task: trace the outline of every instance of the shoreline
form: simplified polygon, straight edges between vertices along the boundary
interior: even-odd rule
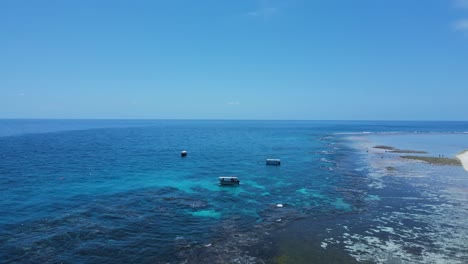
[[[456,155],[456,159],[457,158],[461,161],[462,165],[466,172],[467,170],[468,172],[468,150],[465,150],[460,153],[461,154]]]
[[[448,152],[440,151],[440,149],[430,150],[427,144],[418,145],[410,144],[397,144],[393,142],[375,140],[375,138],[365,136],[350,136],[346,137],[358,151],[364,154],[364,160],[372,169],[368,175],[376,181],[369,185],[372,187],[383,188],[385,185],[381,178],[386,176],[401,177],[426,177],[426,174],[412,168],[404,168],[410,164],[424,163],[430,166],[448,166],[459,167],[464,171],[468,171],[468,149],[462,145],[458,151],[465,149],[465,150],[457,153],[455,150],[451,156]],[[445,153],[437,155],[434,157],[433,153]]]

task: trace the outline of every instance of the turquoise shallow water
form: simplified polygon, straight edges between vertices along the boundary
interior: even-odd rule
[[[228,262],[237,259],[243,263],[257,263],[261,261],[276,263],[306,263],[313,257],[303,252],[313,252],[318,262],[331,263],[333,259],[340,263],[355,261],[354,249],[345,245],[355,246],[362,241],[342,239],[342,243],[330,243],[332,237],[337,241],[346,233],[336,229],[337,225],[350,227],[355,235],[365,235],[370,223],[359,218],[375,219],[389,213],[380,197],[409,193],[413,197],[421,197],[415,187],[405,182],[391,181],[389,189],[373,189],[367,164],[361,153],[348,142],[347,135],[360,132],[405,134],[411,132],[453,134],[461,135],[468,130],[468,122],[356,122],[272,121],[169,121],[91,120],[0,120],[0,259],[20,263],[54,262],[93,263],[137,262],[142,263],[218,262]],[[240,187],[221,187],[217,185],[217,177],[235,175],[241,179]],[[281,166],[265,166],[265,158],[281,158]],[[309,245],[298,252],[293,244],[302,239]],[[180,150],[188,150],[188,157],[180,158]],[[283,208],[276,208],[277,203],[285,204]],[[451,145],[458,143],[450,138]]]

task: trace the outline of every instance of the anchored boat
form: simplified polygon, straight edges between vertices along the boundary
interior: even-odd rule
[[[227,176],[225,177],[219,177],[219,184],[222,185],[238,185],[240,184],[240,180],[236,177]]]
[[[266,165],[278,165],[276,166],[280,165],[281,161],[280,163],[280,159],[266,159]]]

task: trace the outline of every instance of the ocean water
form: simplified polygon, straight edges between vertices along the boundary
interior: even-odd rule
[[[13,263],[317,263],[426,263],[429,259],[437,263],[468,263],[468,225],[465,220],[468,213],[468,174],[461,167],[428,165],[417,162],[404,162],[391,154],[370,154],[365,150],[377,144],[388,144],[399,148],[427,150],[432,155],[452,156],[468,147],[468,122],[246,121],[159,120],[0,120],[0,262]],[[218,186],[218,176],[238,176],[242,184],[237,187]],[[281,158],[281,166],[265,166],[266,158]],[[187,158],[179,157],[182,150],[188,150]],[[388,172],[388,164],[397,169]]]

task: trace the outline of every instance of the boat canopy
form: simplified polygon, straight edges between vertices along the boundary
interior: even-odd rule
[[[238,177],[226,176],[222,177],[219,177],[220,182],[221,181],[225,181],[238,180]]]
[[[280,159],[266,159],[266,164],[269,165],[280,165]]]

